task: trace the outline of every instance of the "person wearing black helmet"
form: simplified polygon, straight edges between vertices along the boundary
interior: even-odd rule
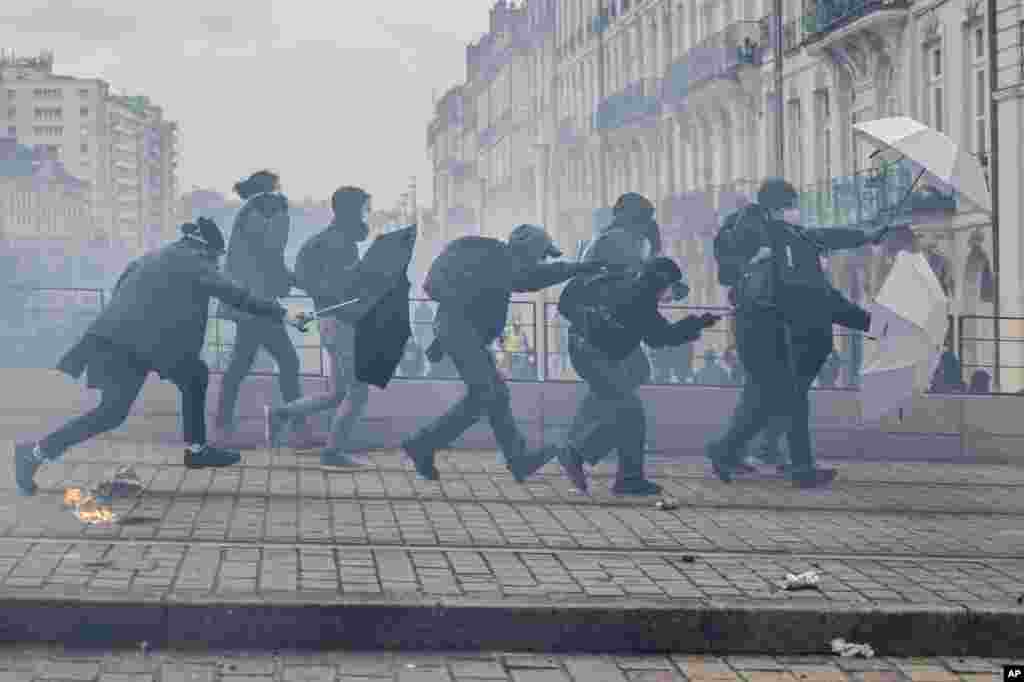
[[[713,314],[693,315],[672,324],[659,313],[658,305],[675,297],[674,287],[684,279],[678,265],[669,258],[657,257],[644,264],[638,272],[629,271],[576,279],[567,287],[559,301],[559,311],[570,321],[569,350],[574,369],[587,384],[588,391],[577,412],[566,443],[555,452],[565,472],[579,491],[586,493],[588,487],[583,463],[596,464],[614,449],[618,451],[618,472],[612,491],[619,495],[651,495],[659,493],[662,488],[644,477],[644,449],[646,438],[646,418],[641,400],[636,394],[637,385],[630,374],[627,360],[643,342],[654,348],[686,344],[698,339],[702,331],[721,319]]]
[[[440,418],[403,442],[403,448],[415,465],[419,475],[428,480],[438,480],[439,474],[435,464],[435,451],[449,446],[481,417],[486,415],[510,472],[520,481],[544,464],[550,456],[543,451],[528,454],[525,439],[512,416],[509,390],[496,366],[489,346],[505,329],[511,292],[534,292],[561,283],[580,273],[597,272],[604,266],[599,263],[542,262],[550,257],[557,258],[562,255],[547,232],[539,226],[525,224],[514,228],[506,243],[496,239],[473,236],[462,237],[448,244],[431,266],[424,284],[424,291],[439,304],[434,321],[435,338],[427,352],[427,358],[436,364],[446,355],[450,357],[467,387],[466,395]]]
[[[205,415],[209,370],[200,357],[206,334],[210,298],[217,298],[249,313],[280,321],[287,312],[276,300],[255,297],[220,273],[217,264],[224,251],[224,238],[214,221],[199,217],[198,222],[181,225],[183,237],[130,263],[116,284],[110,300],[77,343],[61,359],[56,368],[77,379],[85,372],[88,387],[102,391],[100,404],[39,441],[18,443],[14,450],[16,481],[20,495],[35,494],[34,474],[42,464],[58,459],[68,448],[123,424],[150,371],[175,384],[180,392],[187,468],[227,466],[238,462],[241,455],[207,445]]]
[[[745,447],[755,435],[769,427],[773,419],[782,420],[786,427],[791,461],[790,476],[797,487],[807,488],[828,484],[835,478],[835,470],[816,468],[810,442],[809,423],[809,389],[833,349],[832,328],[833,323],[866,332],[870,327],[870,315],[832,286],[821,267],[820,257],[829,251],[856,248],[871,243],[880,243],[890,231],[888,226],[869,231],[842,228],[806,229],[799,225],[796,190],[782,178],[769,178],[760,187],[757,203],[744,207],[728,229],[719,234],[721,250],[745,265],[729,297],[736,307],[737,350],[746,375],[740,400],[724,436],[706,446],[717,477],[727,482],[744,466],[742,459]]]

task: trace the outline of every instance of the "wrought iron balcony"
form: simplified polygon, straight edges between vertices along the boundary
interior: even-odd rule
[[[807,37],[806,42],[818,41],[827,34],[842,28],[857,20],[877,12],[887,10],[907,10],[910,5],[910,0],[810,0],[807,14],[802,21]]]
[[[715,79],[735,79],[744,66],[760,66],[763,62],[764,49],[768,46],[763,39],[763,22],[741,21],[731,24],[722,31],[709,37],[687,51],[685,55],[671,64],[666,74],[663,95],[666,100],[677,101],[685,99],[691,90],[702,83]]]

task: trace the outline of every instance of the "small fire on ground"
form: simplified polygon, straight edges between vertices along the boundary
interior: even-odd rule
[[[97,524],[116,522],[118,517],[109,504],[102,504],[92,495],[80,488],[67,488],[64,495],[64,504],[71,508],[76,517],[84,523]]]

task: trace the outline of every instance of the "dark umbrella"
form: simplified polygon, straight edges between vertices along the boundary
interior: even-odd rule
[[[417,227],[413,225],[377,237],[356,267],[353,286],[349,291],[353,298],[359,297],[359,302],[345,308],[340,316],[344,319],[356,320],[355,349],[356,373],[358,380],[384,389],[393,377],[404,354],[406,345],[412,334],[408,300],[411,286],[407,273],[417,235]]]

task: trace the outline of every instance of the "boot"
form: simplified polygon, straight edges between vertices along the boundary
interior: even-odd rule
[[[48,461],[36,443],[20,443],[15,446],[14,453],[17,493],[22,496],[33,496],[37,491],[37,487],[34,482],[34,476],[40,466]]]
[[[583,469],[583,455],[571,447],[565,446],[556,449],[556,455],[563,470],[578,491],[584,494],[588,494],[588,484],[585,473]]]
[[[734,467],[728,463],[726,457],[725,446],[721,443],[716,441],[709,443],[706,447],[706,456],[711,461],[714,474],[724,483],[731,483],[733,479]]]
[[[333,448],[325,448],[320,455],[320,463],[324,466],[345,467],[349,468],[362,466],[363,464],[353,459],[347,454],[339,449]]]
[[[616,481],[612,489],[613,494],[620,495],[642,496],[659,495],[662,491],[662,487],[654,482],[644,479],[626,479]]]
[[[410,439],[403,441],[402,448],[413,463],[419,476],[426,480],[435,481],[440,480],[439,472],[435,464],[435,450],[424,447]]]
[[[815,469],[808,472],[791,473],[794,486],[801,489],[809,489],[827,486],[836,478],[837,472],[835,469]]]
[[[234,451],[226,450],[204,444],[196,451],[187,448],[185,452],[184,463],[187,468],[195,468],[224,467],[236,464],[240,461],[241,457],[240,453]]]
[[[315,436],[312,423],[308,420],[300,422],[292,422],[291,426],[292,432],[291,442],[293,447],[300,450],[307,450],[314,449],[322,445],[323,441]]]
[[[642,445],[637,449],[631,448],[619,448],[619,461],[616,480],[612,488],[613,495],[655,495],[661,492],[661,486],[646,479],[644,471],[644,461],[645,453]]]
[[[268,446],[272,448],[280,448],[284,435],[290,426],[290,418],[281,413],[281,409],[268,405],[264,405],[264,429],[265,440]]]
[[[526,452],[521,455],[514,458],[508,463],[508,468],[518,483],[523,483],[531,476],[546,465],[546,463],[557,456],[557,448],[546,446],[536,451],[530,452]]]

